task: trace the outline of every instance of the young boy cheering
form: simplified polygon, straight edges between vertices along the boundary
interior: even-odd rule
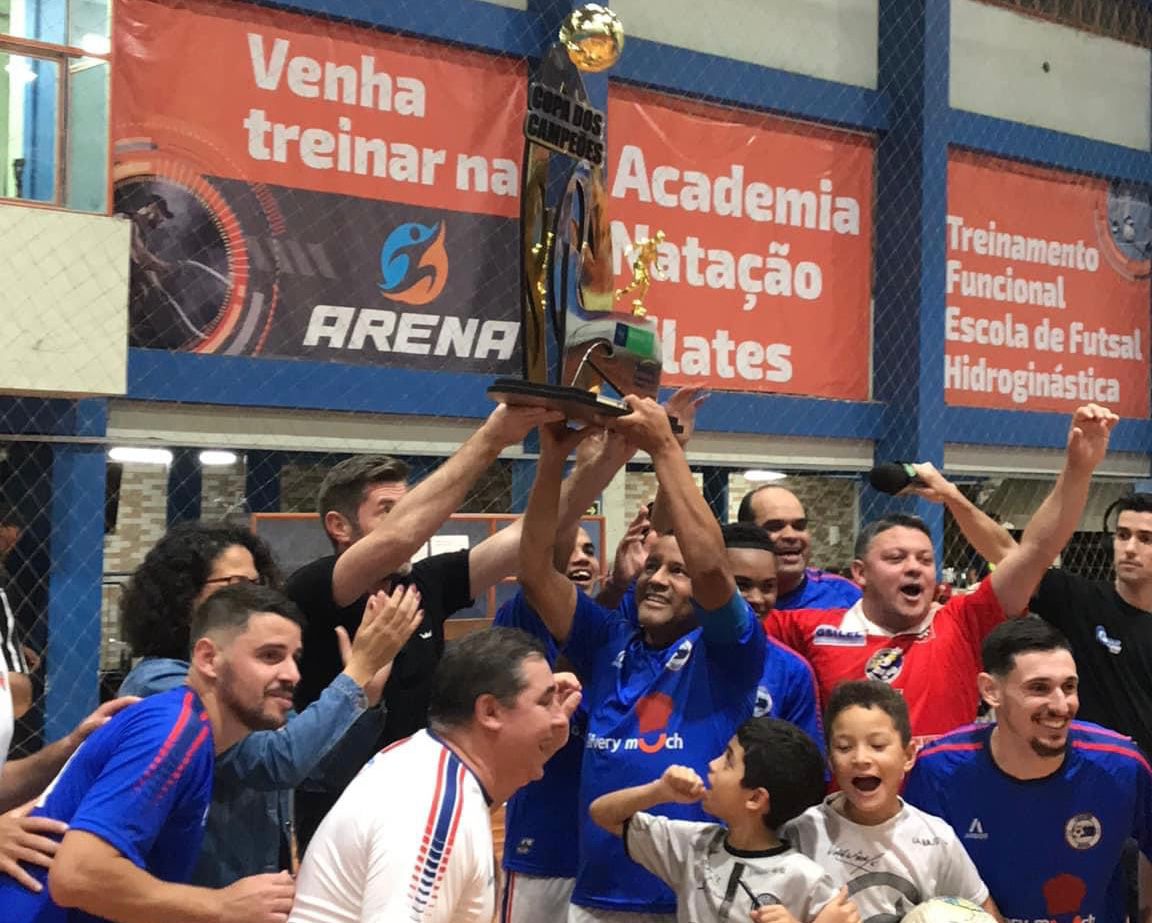
[[[823,763],[817,746],[803,731],[783,720],[764,717],[748,720],[740,726],[723,753],[710,762],[707,787],[695,771],[685,766],[670,766],[657,781],[600,796],[590,806],[591,819],[609,832],[623,838],[627,855],[666,882],[677,894],[677,921],[714,920],[769,920],[759,910],[780,905],[802,923],[811,923],[826,908],[847,903],[818,864],[795,851],[776,834],[782,825],[819,800],[824,792]],[[696,802],[723,823],[705,823],[673,819],[647,813],[648,808],[671,802],[688,805]]]
[[[884,682],[868,680],[842,683],[832,694],[825,714],[829,761],[839,790],[785,826],[781,834],[801,852],[820,864],[838,886],[845,885],[864,920],[900,918],[920,902],[936,897],[963,897],[996,913],[987,888],[949,823],[903,802],[899,794],[904,780],[915,759],[908,708],[902,694]]]

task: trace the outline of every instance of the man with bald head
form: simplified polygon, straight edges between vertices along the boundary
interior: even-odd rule
[[[855,583],[832,573],[810,567],[811,541],[807,516],[803,505],[794,493],[780,486],[764,485],[751,491],[743,497],[738,513],[738,521],[757,524],[768,532],[775,547],[778,595],[774,608],[781,610],[850,608],[861,598],[861,591]]]

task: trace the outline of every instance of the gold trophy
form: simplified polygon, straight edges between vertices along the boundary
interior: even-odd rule
[[[628,393],[657,397],[661,368],[660,341],[654,322],[648,318],[644,300],[653,278],[662,278],[655,264],[662,233],[650,240],[638,241],[633,251],[633,281],[619,292],[613,287],[612,246],[607,219],[605,114],[591,105],[580,72],[596,73],[608,69],[619,59],[625,36],[617,15],[599,4],[587,4],[571,12],[529,86],[521,190],[521,297],[523,378],[499,378],[487,390],[491,397],[515,405],[543,406],[562,411],[569,418],[593,421],[630,412],[620,397]],[[622,310],[617,308],[617,298],[632,301]],[[604,393],[606,386],[618,396]]]

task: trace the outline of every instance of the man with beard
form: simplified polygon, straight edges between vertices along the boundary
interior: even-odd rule
[[[1069,920],[1121,923],[1126,919],[1126,881],[1121,856],[1127,837],[1135,838],[1144,856],[1152,856],[1152,769],[1132,740],[1094,724],[1075,721],[1079,705],[1077,668],[1067,638],[1040,619],[1027,618],[1001,625],[987,636],[982,651],[984,671],[977,678],[981,698],[997,712],[996,724],[963,728],[923,747],[903,793],[908,802],[949,822],[971,856],[1005,920]]]
[[[1053,488],[1029,522],[1020,543],[972,593],[954,597],[942,606],[935,604],[936,566],[932,537],[926,525],[916,517],[900,514],[885,517],[864,527],[857,538],[853,574],[863,590],[863,599],[848,610],[774,611],[764,624],[769,633],[805,656],[813,666],[825,701],[841,680],[879,679],[903,691],[908,704],[915,737],[939,735],[976,718],[978,698],[970,679],[979,672],[980,644],[985,635],[1006,617],[1024,612],[1032,589],[1072,535],[1082,514],[1093,472],[1104,456],[1116,415],[1092,403],[1076,410],[1069,432],[1064,467]]]
[[[143,920],[179,920],[183,923],[283,923],[291,907],[294,888],[289,873],[255,875],[218,890],[186,885],[199,851],[210,798],[215,757],[254,731],[281,727],[292,704],[291,691],[299,676],[296,664],[301,642],[301,617],[296,607],[279,593],[264,587],[235,585],[216,592],[196,612],[191,627],[192,649],[187,684],[125,709],[87,739],[39,801],[32,814],[68,824],[50,871],[38,868],[30,873],[48,887],[36,893],[9,876],[0,875],[0,902],[5,918],[30,923],[138,923]]]
[[[566,456],[588,433],[567,433],[560,424],[540,428],[541,453],[520,546],[520,579],[524,594],[584,683],[588,722],[580,791],[581,818],[580,863],[570,919],[578,923],[600,919],[671,920],[676,912],[676,897],[661,881],[628,859],[619,840],[587,820],[587,806],[595,797],[623,786],[645,782],[673,763],[693,765],[700,773],[757,706],[757,688],[764,670],[766,641],[750,609],[736,589],[719,525],[696,487],[682,449],[673,435],[666,412],[651,399],[629,396],[630,413],[612,421],[610,427],[650,455],[674,534],[659,536],[646,560],[635,588],[637,622],[605,610],[575,588],[554,566],[559,497]],[[671,816],[702,819],[699,805],[673,805],[665,810]]]

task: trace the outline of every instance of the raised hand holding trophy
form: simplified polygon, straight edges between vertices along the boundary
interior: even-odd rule
[[[663,233],[634,247],[632,283],[617,291],[613,286],[611,238],[605,204],[605,114],[591,105],[580,72],[599,73],[615,64],[625,40],[618,16],[598,4],[587,4],[571,12],[540,66],[539,79],[529,84],[521,190],[521,299],[523,378],[499,378],[488,389],[489,396],[512,405],[543,406],[563,412],[566,417],[594,422],[629,413],[624,394],[657,397],[661,368],[660,340],[644,303],[652,278],[662,278],[654,263]],[[618,311],[617,298],[631,298],[631,305]],[[603,393],[606,385],[617,397]]]

